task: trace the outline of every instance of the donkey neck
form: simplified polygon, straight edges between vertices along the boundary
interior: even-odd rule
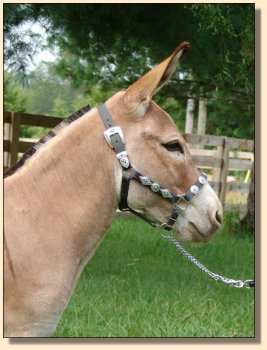
[[[64,129],[55,137],[41,147],[25,164],[19,171],[5,180],[6,184],[10,183],[10,189],[17,198],[22,207],[28,207],[34,217],[40,215],[39,222],[43,220],[42,226],[38,227],[41,235],[42,228],[47,225],[46,230],[52,229],[60,231],[61,225],[69,239],[74,235],[84,235],[88,232],[95,242],[102,237],[112,221],[118,202],[116,190],[116,181],[115,176],[117,165],[116,159],[107,145],[103,136],[104,127],[95,108]],[[69,222],[69,227],[66,231],[65,221]],[[15,194],[19,187],[20,193]]]
[[[24,306],[32,303],[37,310],[37,314],[29,318],[27,325],[22,325],[26,334],[34,334],[38,336],[47,336],[53,332],[84,267],[96,250],[113,219],[118,203],[116,188],[116,170],[118,166],[116,159],[112,151],[107,145],[103,136],[104,126],[95,108],[67,127],[45,144],[12,175],[5,179],[5,264],[5,287],[6,302],[13,309],[20,305],[19,314],[25,312]]]

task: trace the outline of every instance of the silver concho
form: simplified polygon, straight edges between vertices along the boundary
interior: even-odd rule
[[[120,163],[124,168],[128,168],[130,164],[129,161],[128,157],[126,156],[127,157],[123,157],[119,159]]]
[[[165,198],[172,198],[172,195],[168,189],[160,189],[161,195]]]
[[[154,182],[151,186],[151,190],[154,192],[158,192],[160,189],[160,187],[158,183]]]
[[[200,176],[198,180],[199,180],[199,182],[203,185],[206,181],[206,179],[202,176]]]
[[[198,193],[199,189],[196,185],[192,185],[190,189],[190,192],[194,195]]]
[[[116,155],[117,158],[122,166],[122,167],[127,168],[129,167],[130,163],[128,157],[128,155],[126,151],[123,151],[117,154]]]
[[[139,176],[140,180],[143,185],[152,185],[151,181],[146,177],[144,176]]]

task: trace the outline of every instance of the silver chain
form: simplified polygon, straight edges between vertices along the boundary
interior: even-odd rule
[[[202,264],[185,249],[173,236],[173,234],[169,234],[165,235],[165,234],[161,232],[161,235],[165,238],[169,239],[184,256],[201,270],[208,274],[211,278],[215,280],[223,283],[231,287],[240,288],[250,288],[253,281],[251,280],[246,280],[244,281],[240,280],[236,280],[221,276],[212,272],[208,269]]]

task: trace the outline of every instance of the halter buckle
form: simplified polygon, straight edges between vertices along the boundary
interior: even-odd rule
[[[112,143],[111,136],[116,135],[114,134],[119,134],[120,137],[123,143],[125,143],[124,140],[124,136],[121,127],[117,126],[116,126],[109,128],[104,131],[104,136],[108,144],[111,148],[115,148],[114,147]]]

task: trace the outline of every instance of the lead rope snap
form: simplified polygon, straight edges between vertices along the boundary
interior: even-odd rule
[[[160,232],[161,236],[167,239],[169,239],[184,256],[201,270],[208,274],[211,278],[215,280],[223,283],[231,287],[238,288],[247,288],[249,289],[255,287],[255,281],[253,280],[246,280],[244,281],[240,280],[236,280],[221,276],[212,272],[208,269],[202,264],[193,256],[173,237],[173,233],[169,233],[167,234],[161,231]]]

